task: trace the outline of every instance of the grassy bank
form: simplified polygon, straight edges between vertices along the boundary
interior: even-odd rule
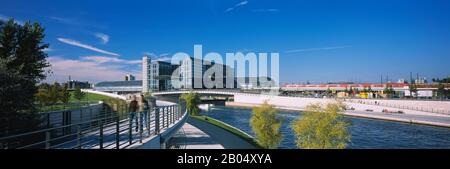
[[[40,107],[38,107],[39,112],[57,111],[60,110],[78,109],[83,106],[87,105],[91,103],[97,103],[100,101],[108,101],[112,99],[114,100],[116,98],[112,98],[107,96],[91,93],[89,93],[85,92],[85,96],[80,102],[74,98],[74,91],[70,91],[71,96],[68,104],[64,104],[60,102],[59,102],[54,105],[48,105]]]
[[[244,132],[237,129],[219,120],[206,116],[190,116],[191,118],[208,123],[214,125],[223,129],[237,136],[253,145],[258,148],[262,148],[253,137],[250,136]]]

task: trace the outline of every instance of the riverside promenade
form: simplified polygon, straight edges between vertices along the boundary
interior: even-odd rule
[[[168,143],[169,147],[177,149],[256,149],[256,147],[245,140],[221,128],[209,123],[201,121],[191,118],[190,117],[181,129],[180,129],[178,133],[174,135]]]
[[[405,109],[374,105],[364,104],[352,102],[344,102],[349,108],[353,108],[355,110],[347,110],[344,112],[342,112],[343,115],[366,118],[403,122],[407,123],[428,125],[444,127],[450,127],[450,115],[446,114],[433,113],[429,112]],[[282,109],[300,111],[304,111],[307,104],[314,103],[320,103],[325,104],[335,101],[331,99],[321,99],[313,98],[315,99],[300,98],[297,100],[293,100],[297,98],[288,98],[290,99],[282,103],[283,98],[273,97],[272,98],[268,97],[247,97],[243,99],[235,99],[235,102],[227,102],[226,105],[228,106],[245,107],[251,107],[259,105],[266,101],[270,104],[274,105],[277,109]],[[402,110],[403,113],[394,113]],[[387,110],[390,112],[383,112],[383,110]],[[290,102],[294,102],[291,105]]]

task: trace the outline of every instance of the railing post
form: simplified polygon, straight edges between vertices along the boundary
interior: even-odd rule
[[[99,145],[100,149],[103,149],[103,122],[101,122],[100,127],[100,132],[99,141]]]
[[[151,126],[150,119],[151,113],[151,111],[152,113],[151,108],[147,110],[147,116],[145,117],[146,119],[146,123],[148,135],[149,137],[151,134],[151,128],[150,130]]]
[[[159,134],[160,122],[160,115],[159,108],[157,107],[155,107],[155,134]]]
[[[133,117],[132,119],[131,115],[129,115],[129,118],[128,122],[129,120],[128,129],[128,137],[129,143],[131,146],[132,142],[132,127]]]
[[[120,142],[120,121],[119,116],[117,116],[116,121],[116,136],[115,134],[116,140],[116,149],[119,149],[120,147],[119,140]]]
[[[139,131],[140,139],[140,143],[142,143],[143,133],[143,119],[142,115],[143,117],[143,112],[139,112],[138,115],[139,113]]]
[[[160,108],[162,109],[162,128],[166,127],[165,126],[165,120],[166,122],[165,117],[165,107]]]
[[[46,131],[45,140],[45,149],[49,149],[50,147],[50,131]]]
[[[47,128],[50,128],[50,123],[51,125],[50,120],[50,113],[47,113]]]
[[[166,119],[165,117],[166,124],[165,122],[166,126],[165,126],[167,129],[169,122],[169,107],[165,107],[165,115]]]
[[[77,125],[77,148],[80,149],[81,149],[81,126],[80,125],[81,124]]]
[[[175,110],[174,109],[175,105],[172,105],[171,108],[171,120],[173,124],[175,120],[174,121],[175,117],[174,119],[175,114]]]
[[[182,118],[181,117],[182,112],[180,111],[182,111],[181,108],[181,103],[179,103],[177,107],[178,119]]]

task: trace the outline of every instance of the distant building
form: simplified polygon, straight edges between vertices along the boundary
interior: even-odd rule
[[[98,91],[109,92],[119,94],[133,93],[137,93],[142,91],[142,85],[143,81],[139,80],[134,80],[130,81],[108,81],[100,82],[95,85],[94,90]]]
[[[125,77],[125,81],[134,81],[135,80],[135,76],[131,75],[132,74],[127,74]]]
[[[151,58],[148,56],[143,56],[142,65],[142,70],[143,68],[142,75],[142,92],[145,93],[149,91],[150,91],[150,68]]]
[[[81,89],[86,89],[91,88],[91,84],[89,82],[85,81],[84,82],[80,81],[73,80],[69,80],[68,82],[67,80],[68,89],[71,90],[75,90],[77,86],[78,87]]]
[[[163,61],[156,61],[152,62],[149,56],[143,56],[142,69],[143,67],[142,88],[143,92],[154,91],[163,91],[175,89],[186,89],[199,88],[195,86],[194,85],[194,80],[199,80],[203,83],[203,77],[206,71],[213,67],[213,66],[217,64],[211,62],[192,58],[192,57],[183,59],[179,63],[174,65],[171,63]],[[227,87],[226,86],[226,78],[233,78],[234,73],[229,66],[223,66],[223,88]],[[194,63],[201,65],[200,70],[194,70]],[[215,79],[216,75],[214,73],[213,76],[208,78]],[[205,88],[204,83],[200,88]],[[178,80],[173,81],[174,78]]]
[[[427,83],[427,81],[425,77],[420,77],[416,79],[415,78],[415,83],[418,84],[422,84]]]
[[[406,80],[404,79],[400,79],[396,82],[399,84],[406,84]]]

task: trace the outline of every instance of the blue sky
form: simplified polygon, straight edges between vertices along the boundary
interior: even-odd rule
[[[399,0],[395,1],[373,0],[328,0],[291,1],[281,0],[274,1],[262,0],[204,0],[126,1],[120,2],[79,0],[61,1],[3,0],[0,7],[0,19],[13,17],[21,23],[28,20],[40,22],[46,29],[46,42],[50,43],[49,57],[54,74],[48,77],[48,81],[62,81],[67,79],[69,74],[75,79],[96,82],[106,80],[121,80],[126,73],[136,74],[140,79],[141,69],[139,61],[145,52],[157,58],[169,57],[176,52],[193,53],[193,44],[203,44],[203,52],[217,52],[223,55],[227,52],[280,52],[280,81],[285,82],[315,82],[344,81],[379,82],[380,76],[388,74],[391,80],[395,81],[399,78],[409,78],[409,72],[419,73],[429,79],[436,77],[440,78],[450,76],[450,0]]]

